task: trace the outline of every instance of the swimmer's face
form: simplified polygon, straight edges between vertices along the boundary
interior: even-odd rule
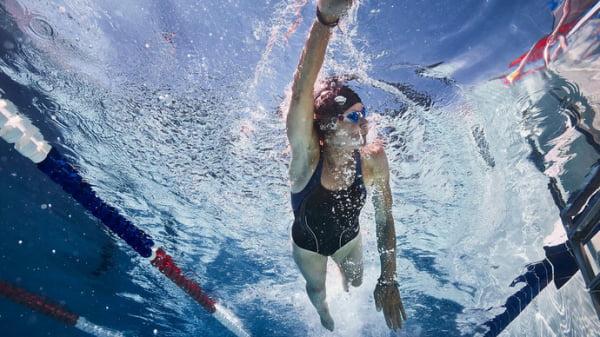
[[[331,123],[335,123],[332,128],[332,132],[326,138],[327,143],[341,147],[349,147],[356,148],[362,145],[367,134],[368,124],[362,113],[364,107],[362,103],[356,103],[345,111],[342,115],[341,113],[336,120]]]

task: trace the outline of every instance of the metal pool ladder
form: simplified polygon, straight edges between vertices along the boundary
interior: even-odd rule
[[[598,162],[592,170],[592,177],[584,189],[580,190],[575,196],[569,206],[562,212],[561,216],[565,225],[568,238],[585,282],[592,299],[593,305],[600,320],[600,166]]]

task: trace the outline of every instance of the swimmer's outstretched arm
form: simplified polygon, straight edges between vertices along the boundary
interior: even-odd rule
[[[385,153],[382,146],[373,146],[377,149],[370,154],[369,166],[371,166],[373,202],[375,210],[375,217],[378,251],[380,255],[381,267],[381,274],[374,292],[375,303],[378,311],[383,310],[384,316],[388,327],[394,330],[401,328],[403,320],[406,320],[406,314],[400,296],[397,283],[395,278],[396,272],[396,242],[395,227],[392,212],[392,196],[389,181],[389,164]]]
[[[304,48],[294,77],[292,88],[292,96],[286,122],[288,138],[292,147],[293,156],[302,155],[308,149],[318,150],[318,139],[313,128],[313,96],[314,86],[323,63],[326,50],[331,34],[332,28],[315,19]],[[341,16],[345,15],[348,9],[352,4],[352,0],[318,0],[317,5],[321,14],[321,18],[324,23],[335,23]]]

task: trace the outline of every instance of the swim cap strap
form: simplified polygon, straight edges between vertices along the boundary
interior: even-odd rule
[[[330,23],[325,20],[322,15],[317,5],[317,8],[316,13],[317,19],[321,24],[326,26],[332,28],[338,25],[339,21],[339,18],[335,20],[336,21]]]

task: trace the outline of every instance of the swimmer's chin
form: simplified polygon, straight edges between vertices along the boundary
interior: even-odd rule
[[[358,149],[362,146],[364,145],[364,140],[362,139],[357,138],[357,139],[348,140],[339,142],[330,142],[329,145],[340,149]]]

